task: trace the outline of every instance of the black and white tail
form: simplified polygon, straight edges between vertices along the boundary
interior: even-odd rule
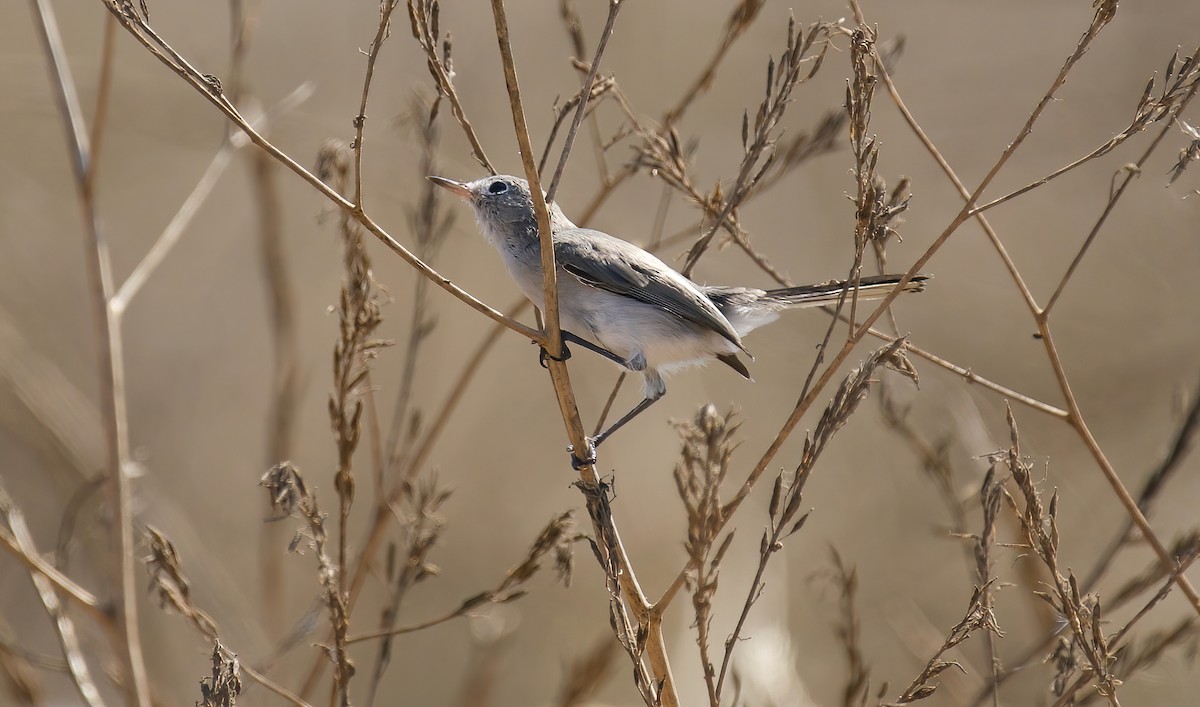
[[[853,282],[848,290],[846,281],[831,281],[819,284],[769,290],[764,293],[763,300],[780,305],[785,308],[821,306],[827,304],[836,304],[845,289],[847,302],[851,301],[857,293],[858,302],[882,299],[889,295],[903,277],[899,275],[884,275],[882,276],[865,276],[860,279],[856,293]],[[916,275],[904,285],[903,292],[919,292],[924,290],[928,276]]]
[[[781,310],[836,304],[844,290],[848,304],[857,292],[859,302],[883,299],[891,293],[902,279],[901,275],[863,276],[858,283],[857,291],[852,286],[848,289],[845,281],[833,281],[812,285],[784,288],[766,291],[749,288],[705,286],[702,290],[741,336],[778,318]],[[921,292],[930,276],[917,275],[904,285],[903,292]]]

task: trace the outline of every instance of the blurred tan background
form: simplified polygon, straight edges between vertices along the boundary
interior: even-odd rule
[[[258,566],[265,493],[255,485],[266,467],[271,343],[248,152],[243,151],[124,318],[130,432],[144,475],[136,481],[139,518],[163,528],[178,544],[198,602],[219,621],[225,643],[250,664],[271,651],[279,637],[266,629]],[[859,572],[862,638],[874,685],[907,685],[966,607],[972,580],[958,541],[944,537],[948,515],[907,444],[885,429],[872,399],[829,448],[806,491],[812,519],[776,559],[741,656],[784,685],[785,704],[839,704],[847,667],[832,628],[837,596],[820,577],[832,546]],[[0,106],[0,355],[0,475],[48,550],[79,477],[30,415],[22,385],[61,377],[86,406],[56,399],[97,470],[101,466],[95,326],[88,303],[81,226],[60,120],[26,3],[4,3]],[[1200,212],[1195,171],[1165,188],[1184,135],[1173,130],[1109,220],[1054,313],[1057,341],[1087,421],[1129,488],[1135,488],[1162,456],[1200,371]],[[562,449],[566,442],[550,385],[527,341],[507,334],[487,361],[429,461],[455,493],[444,509],[447,530],[432,559],[443,572],[409,593],[401,624],[436,614],[497,581],[553,514],[582,505]],[[865,5],[882,38],[907,37],[896,80],[911,110],[969,187],[977,183],[1020,127],[1091,20],[1090,2],[955,3],[922,1]],[[684,517],[670,478],[679,443],[667,420],[689,418],[702,402],[739,406],[746,423],[732,476],[748,471],[791,409],[828,320],[820,313],[797,313],[750,337],[755,385],[717,366],[676,376],[667,398],[605,446],[601,468],[616,475],[616,519],[647,591],[658,593],[683,563]],[[210,161],[227,127],[218,113],[122,32],[98,185],[99,206],[118,282],[141,260]],[[491,705],[551,705],[568,665],[610,632],[602,577],[582,545],[574,585],[567,591],[541,576],[531,595],[483,620],[461,620],[397,640],[379,704],[455,705],[477,661],[479,637],[501,623],[514,629],[501,646]],[[269,107],[306,81],[315,95],[271,125],[274,143],[308,166],[325,138],[350,140],[378,4],[265,0],[246,65],[249,88]],[[987,195],[999,196],[1085,154],[1128,124],[1147,78],[1200,41],[1200,3],[1126,3]],[[968,223],[932,261],[930,289],[897,305],[897,316],[916,344],[984,376],[1056,405],[1063,404],[1031,319],[978,227]],[[294,176],[280,170],[289,273],[295,285],[301,388],[293,458],[332,511],[334,452],[326,410],[342,255],[332,222],[318,223],[325,200]],[[808,164],[741,214],[758,247],[797,282],[842,276],[852,254],[852,160],[845,146]],[[605,63],[643,116],[654,119],[673,103],[712,54],[730,3],[630,2],[622,11]],[[1044,303],[1102,209],[1114,171],[1139,156],[1156,127],[1115,153],[989,214],[1038,299]],[[406,218],[420,187],[418,143],[396,120],[431,80],[400,13],[382,54],[368,110],[365,200],[371,215],[403,243],[412,243]],[[1059,488],[1064,563],[1084,573],[1126,516],[1077,436],[1065,424],[1018,405],[1014,410],[1046,492]],[[760,101],[766,59],[782,49],[789,5],[770,1],[679,129],[700,141],[693,167],[702,188],[737,174],[742,110]],[[949,438],[963,496],[975,493],[987,464],[977,458],[1006,444],[1003,398],[919,360],[921,388],[903,394],[923,435]],[[520,171],[488,5],[447,1],[441,25],[453,34],[457,87],[490,156],[503,173]],[[962,203],[880,90],[872,113],[883,177],[911,176],[914,201],[889,256],[895,270],[907,268],[954,216]],[[509,18],[535,145],[544,143],[554,101],[579,88],[555,4],[513,1]],[[418,365],[417,406],[428,414],[439,407],[489,323],[435,289],[429,294],[437,323]],[[153,682],[165,704],[191,704],[208,669],[207,646],[184,623],[145,602],[143,620]],[[229,71],[229,15],[225,3],[151,3],[152,26],[200,69],[222,76]],[[434,267],[493,306],[505,308],[518,296],[464,208],[455,205],[457,221]],[[751,578],[769,490],[764,486],[736,519],[740,537],[725,565],[714,637],[725,639]],[[58,648],[24,570],[0,555],[0,613],[18,644],[53,655]],[[93,106],[104,12],[97,1],[56,4],[83,105]],[[648,239],[662,187],[642,173],[614,196],[592,225],[638,243]],[[1177,652],[1123,687],[1123,705],[1190,704],[1200,687],[1200,675]],[[784,121],[789,131],[805,130],[843,98],[850,57],[831,51],[818,77],[799,89]],[[395,300],[383,310],[382,337],[406,339],[414,274],[374,241],[375,276]],[[1200,458],[1191,458],[1156,508],[1151,521],[1167,541],[1196,522]],[[673,663],[688,705],[705,701],[687,601],[669,614]],[[1018,655],[1036,636],[1026,588],[1000,591],[1001,657]],[[611,365],[580,353],[571,368],[585,420],[592,424],[615,378]],[[597,186],[595,161],[584,130],[559,195],[568,215],[583,209]],[[299,620],[318,593],[311,555],[285,557],[287,622]],[[711,283],[770,284],[739,251],[707,255],[696,275]],[[440,173],[463,180],[480,176],[461,133],[443,108]],[[959,654],[970,676],[948,674],[931,704],[964,704],[987,665],[975,641]],[[398,347],[382,351],[374,366],[380,411],[390,416],[403,358]],[[1001,694],[1004,705],[1048,704],[1048,669],[1016,677]],[[619,655],[599,703],[638,704],[626,658]],[[326,624],[271,674],[295,687]],[[358,631],[376,626],[382,591],[376,578],[353,618]],[[794,7],[800,23],[850,16],[838,1]],[[604,2],[578,2],[591,50],[603,22]],[[1161,626],[1187,615],[1186,601],[1174,594],[1143,626]],[[1152,560],[1141,546],[1121,556],[1114,577],[1124,580]],[[99,591],[106,579],[78,549],[71,570]],[[79,545],[104,532],[105,509],[93,498]],[[359,649],[356,694],[364,702],[375,649]],[[690,224],[696,212],[677,198],[669,211],[667,233]],[[54,705],[79,699],[61,675],[46,675]],[[804,437],[800,429],[772,467],[794,466]],[[1013,581],[1019,553],[997,552],[996,574]],[[360,540],[370,502],[363,477],[354,543]],[[598,113],[606,132],[620,127],[616,111]],[[619,146],[608,154],[614,167],[633,154]],[[275,704],[257,687],[245,704]],[[629,386],[617,406],[635,401]]]

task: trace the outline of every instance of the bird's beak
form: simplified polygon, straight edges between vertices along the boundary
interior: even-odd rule
[[[427,179],[435,184],[448,190],[463,199],[471,199],[473,195],[467,184],[450,179],[438,176],[428,176]]]

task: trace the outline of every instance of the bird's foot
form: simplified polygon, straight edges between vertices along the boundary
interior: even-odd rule
[[[587,445],[586,457],[581,459],[575,452],[573,444],[568,446],[567,450],[571,457],[572,468],[577,471],[584,467],[594,465],[597,460],[596,444],[589,438],[585,438]]]
[[[547,360],[552,360],[558,362],[564,362],[570,359],[572,355],[570,350],[564,341],[561,348],[561,357],[552,356],[546,348],[539,346],[539,364],[544,368],[548,368]],[[532,342],[536,344],[538,342]]]

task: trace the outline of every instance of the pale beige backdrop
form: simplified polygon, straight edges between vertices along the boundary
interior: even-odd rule
[[[197,599],[222,625],[224,641],[250,663],[271,650],[277,637],[266,632],[258,566],[265,493],[255,486],[264,469],[272,353],[248,158],[242,154],[127,313],[125,327],[131,436],[145,474],[136,482],[139,515],[177,540]],[[788,688],[787,704],[838,704],[847,668],[832,629],[836,595],[820,577],[832,545],[859,572],[863,646],[874,684],[906,685],[967,605],[971,578],[958,542],[944,537],[949,516],[907,445],[884,428],[871,400],[828,450],[806,492],[813,518],[777,559],[741,650]],[[3,389],[0,395],[0,475],[48,549],[77,478],[19,400],[21,380],[53,381],[56,370],[92,409],[58,400],[97,469],[103,458],[94,410],[98,392],[95,327],[88,304],[79,214],[58,114],[27,2],[0,4],[0,312]],[[1180,397],[1200,376],[1200,199],[1195,171],[1165,188],[1184,135],[1174,131],[1113,214],[1054,314],[1060,349],[1094,433],[1131,489],[1158,462],[1177,423]],[[553,514],[580,505],[551,388],[528,341],[505,335],[429,460],[456,493],[443,509],[448,530],[432,557],[443,573],[410,593],[401,622],[432,615],[494,583]],[[1041,97],[1091,18],[1090,2],[921,2],[869,2],[864,9],[884,37],[907,36],[896,79],[912,111],[968,185],[977,183]],[[799,313],[752,337],[754,385],[717,366],[673,378],[670,395],[604,448],[602,470],[616,474],[616,517],[641,577],[652,592],[662,589],[683,561],[684,517],[670,478],[679,443],[667,420],[689,417],[705,401],[741,407],[745,421],[734,476],[747,470],[790,410],[828,320],[819,313]],[[206,167],[227,127],[209,104],[121,33],[109,125],[99,173],[99,204],[119,281],[139,262]],[[989,194],[1000,195],[1090,151],[1128,123],[1147,78],[1200,41],[1200,3],[1125,3]],[[307,165],[327,137],[350,140],[378,3],[265,0],[247,65],[250,88],[269,106],[308,81],[316,93],[272,128],[275,143]],[[929,290],[896,306],[900,324],[920,346],[1030,395],[1062,403],[1031,320],[979,228],[968,224],[933,260]],[[341,256],[332,223],[318,223],[324,199],[291,174],[281,172],[289,272],[295,284],[302,396],[293,458],[332,511],[334,450],[326,410]],[[502,652],[491,705],[550,705],[568,665],[610,632],[602,579],[582,545],[570,591],[539,577],[531,595],[491,615],[515,627]],[[757,245],[796,281],[815,281],[844,274],[852,251],[852,160],[844,147],[809,164],[741,214]],[[729,12],[728,2],[628,2],[605,61],[642,115],[660,116],[708,58]],[[1043,302],[1101,211],[1113,172],[1144,150],[1145,138],[990,215],[1016,261]],[[364,198],[375,219],[408,244],[407,213],[420,187],[417,142],[394,121],[431,82],[400,13],[395,32],[383,50],[369,112]],[[1017,406],[1024,441],[1047,491],[1059,488],[1064,563],[1083,573],[1125,516],[1082,443],[1064,424]],[[702,188],[737,173],[741,111],[760,99],[767,57],[782,50],[789,5],[771,1],[679,129],[701,139],[694,166]],[[976,490],[986,464],[976,458],[1005,444],[1004,399],[920,361],[921,389],[906,394],[917,426],[930,438],[953,434],[952,457],[967,496]],[[488,4],[446,1],[440,24],[453,33],[458,87],[481,138],[500,171],[520,172]],[[873,112],[884,177],[911,176],[914,198],[891,262],[904,269],[952,219],[961,202],[881,90]],[[459,621],[398,640],[380,704],[455,705],[487,622]],[[555,3],[513,2],[509,13],[535,144],[545,139],[552,101],[578,90]],[[146,600],[142,617],[152,676],[164,704],[191,704],[208,669],[207,647],[190,629]],[[436,289],[430,296],[438,324],[419,363],[418,405],[437,409],[489,323]],[[153,26],[200,69],[222,76],[230,69],[226,4],[151,1]],[[494,306],[507,307],[517,294],[461,207],[436,267]],[[84,106],[94,102],[104,12],[99,1],[55,2]],[[50,654],[58,649],[23,569],[0,554],[0,613],[17,643]],[[736,520],[740,538],[726,563],[714,636],[723,641],[752,573],[767,500],[759,493]],[[1194,667],[1175,655],[1123,687],[1123,705],[1189,705],[1200,686]],[[642,174],[615,195],[593,225],[636,242],[648,238],[661,186]],[[843,99],[850,55],[836,50],[812,84],[799,88],[784,123],[799,132]],[[1200,458],[1191,458],[1151,517],[1162,538],[1170,538],[1196,521]],[[414,273],[373,241],[376,276],[396,300],[384,309],[383,337],[405,338]],[[669,616],[675,670],[690,706],[705,701],[686,601]],[[1028,593],[1013,587],[1000,593],[1001,656],[1015,656],[1032,640]],[[580,352],[571,368],[586,420],[593,421],[615,377],[611,366]],[[584,207],[598,180],[584,132],[559,194],[568,215]],[[709,282],[769,285],[748,260],[732,249],[709,255],[696,275]],[[286,557],[286,616],[297,620],[317,595],[313,558]],[[950,674],[930,705],[968,700],[986,663],[978,643],[960,653],[969,677]],[[481,174],[444,109],[441,172],[463,180]],[[1005,705],[1047,704],[1049,671],[1035,669],[1002,694]],[[383,351],[375,365],[380,409],[391,410],[403,356],[398,348]],[[622,656],[598,702],[638,704]],[[815,2],[791,9],[801,23],[850,15],[840,2]],[[70,567],[101,594],[107,579],[80,548]],[[603,22],[604,3],[578,2],[592,47]],[[1162,625],[1186,615],[1186,602],[1175,594],[1146,624]],[[1140,570],[1152,555],[1138,548],[1117,564],[1121,578]],[[374,650],[361,650],[355,692],[363,702]],[[368,600],[354,616],[360,630],[376,625],[379,605]],[[693,209],[676,199],[667,231],[689,224]],[[1019,561],[1013,551],[998,553],[996,573],[1012,579]],[[294,687],[313,649],[277,673]],[[47,679],[61,705],[79,699],[65,679]],[[794,466],[803,438],[798,432],[776,460]],[[105,511],[94,503],[82,517],[103,525]],[[600,124],[615,131],[620,117],[604,108]],[[276,703],[255,687],[246,704]],[[633,154],[620,146],[609,154],[614,166]],[[35,377],[13,361],[43,365]]]

